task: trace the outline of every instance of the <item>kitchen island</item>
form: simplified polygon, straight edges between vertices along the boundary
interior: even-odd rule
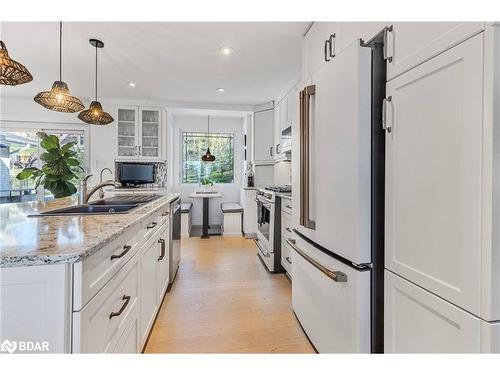
[[[8,340],[17,343],[34,342],[51,352],[75,353],[98,352],[140,352],[144,346],[169,282],[169,211],[170,203],[178,199],[179,194],[165,194],[157,199],[139,206],[126,213],[94,215],[28,217],[30,215],[76,204],[76,198],[66,198],[45,202],[28,202],[0,206],[0,300],[1,304],[0,327],[0,341]]]

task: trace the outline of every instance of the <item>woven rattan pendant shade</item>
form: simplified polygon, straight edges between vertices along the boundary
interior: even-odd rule
[[[44,91],[39,93],[34,97],[34,101],[46,108],[55,111],[60,112],[73,113],[81,111],[84,107],[83,103],[76,97],[71,95],[67,84],[62,81],[62,22],[60,22],[59,59],[59,80],[54,82],[50,91]]]
[[[84,106],[81,100],[71,95],[69,91],[68,87],[66,83],[61,81],[55,81],[50,91],[46,91],[38,93],[34,98],[35,102],[50,110],[59,112],[74,113],[82,110]]]
[[[89,124],[98,125],[106,125],[114,121],[113,117],[106,112],[103,111],[101,104],[97,101],[92,101],[90,105],[89,109],[82,111],[78,116],[79,119]]]
[[[8,53],[8,51],[3,41],[0,40],[0,84],[13,86],[26,83],[32,81],[33,77],[32,76],[25,66],[11,59]]]

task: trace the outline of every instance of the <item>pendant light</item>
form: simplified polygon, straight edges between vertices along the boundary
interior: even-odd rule
[[[32,76],[25,66],[21,64],[10,58],[8,51],[3,41],[0,40],[0,84],[5,85],[9,85],[13,86],[29,82],[33,80]]]
[[[207,149],[206,153],[201,157],[202,161],[207,162],[211,162],[215,161],[215,156],[210,153],[209,145],[210,141],[210,118],[208,114],[208,135],[207,140],[208,146],[207,144]]]
[[[113,117],[106,112],[103,111],[101,104],[97,99],[97,87],[98,83],[97,66],[97,48],[104,48],[104,43],[96,39],[90,39],[89,42],[91,45],[95,47],[95,100],[90,103],[89,109],[82,111],[78,116],[79,119],[86,123],[97,125],[106,125],[114,121]]]
[[[68,87],[66,83],[62,81],[62,22],[60,22],[59,35],[59,80],[55,81],[50,91],[44,91],[37,94],[34,98],[35,102],[50,110],[60,112],[73,113],[83,110],[84,106],[80,99],[71,95]]]

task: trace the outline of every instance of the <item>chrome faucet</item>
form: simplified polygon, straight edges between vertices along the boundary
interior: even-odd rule
[[[110,168],[104,167],[100,172],[100,183],[104,182],[103,181],[103,172],[105,171],[109,171],[113,176],[113,173]],[[103,188],[100,188],[99,191],[99,195],[100,199],[103,199],[105,194]]]
[[[113,186],[117,188],[121,187],[121,184],[117,182],[113,181],[108,181],[100,183],[94,187],[88,192],[87,191],[87,183],[88,179],[93,175],[87,175],[87,176],[83,178],[80,184],[78,200],[79,205],[87,204],[91,196],[98,190],[105,186]]]

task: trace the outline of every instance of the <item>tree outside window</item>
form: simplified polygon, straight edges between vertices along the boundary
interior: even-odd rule
[[[226,133],[211,133],[210,136],[206,133],[198,132],[182,132],[182,174],[181,179],[182,183],[191,184],[201,183],[202,179],[207,179],[215,183],[234,183],[234,135]],[[202,162],[201,157],[206,151],[208,144],[210,147],[210,152],[217,158],[213,163]]]

